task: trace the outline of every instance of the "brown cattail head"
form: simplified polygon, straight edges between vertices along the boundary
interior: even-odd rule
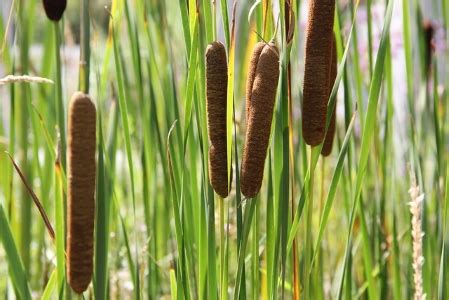
[[[43,0],[43,4],[45,12],[48,18],[53,21],[58,21],[61,19],[64,12],[66,8],[67,0]]]
[[[425,62],[426,70],[427,74],[429,74],[431,67],[432,58],[432,54],[434,51],[435,47],[433,39],[434,37],[435,29],[433,24],[429,21],[425,21],[423,25],[424,38],[425,46]]]
[[[228,82],[227,66],[226,51],[223,44],[219,42],[213,42],[206,48],[206,89],[207,105],[208,127],[209,137],[211,144],[209,151],[209,175],[211,184],[216,193],[225,199],[229,195],[227,164],[227,150],[226,127],[227,93],[227,80]]]
[[[257,66],[259,59],[261,53],[266,44],[265,42],[258,42],[254,47],[250,60],[247,83],[246,88],[246,121],[248,122],[250,106],[251,95],[256,72]]]
[[[93,265],[93,241],[95,206],[95,187],[96,165],[95,159],[96,145],[96,110],[95,106],[88,95],[77,91],[72,97],[69,104],[68,127],[68,213],[67,261],[68,259],[67,269],[68,281],[73,290],[79,294],[86,290],[91,280]]]
[[[248,113],[246,137],[241,170],[241,190],[244,196],[248,198],[253,198],[259,193],[262,182],[264,170],[264,166],[269,140],[275,100],[279,76],[279,53],[277,48],[274,43],[265,44],[261,52],[259,43],[254,47],[253,57],[258,57],[253,77],[248,77],[248,82],[247,87],[252,86],[250,93],[247,92]]]
[[[334,20],[335,0],[311,0],[309,4],[305,57],[305,66],[303,96],[303,108],[302,131],[305,142],[309,145],[316,146],[324,140],[326,115],[328,98],[329,74],[331,59],[332,37]]]
[[[330,123],[323,143],[323,147],[320,153],[324,156],[327,156],[331,154],[332,149],[336,123],[336,102],[332,112]],[[337,73],[337,53],[335,35],[333,37],[332,49],[331,66],[329,76],[329,97],[330,97],[332,90],[334,84],[336,79]]]

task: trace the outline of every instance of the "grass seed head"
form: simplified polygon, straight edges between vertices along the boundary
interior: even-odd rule
[[[274,43],[265,44],[261,52],[259,43],[254,47],[253,57],[258,57],[256,67],[252,77],[248,77],[248,82],[247,87],[252,86],[251,92],[247,94],[247,103],[249,103],[246,137],[241,170],[241,189],[244,196],[248,198],[253,198],[259,193],[262,182],[264,170],[264,166],[269,140],[277,87],[279,76],[279,53],[277,48]]]
[[[86,290],[91,280],[93,265],[93,242],[95,207],[95,187],[96,165],[95,161],[96,143],[96,110],[95,106],[88,95],[77,91],[72,97],[69,104],[68,127],[68,212],[67,265],[68,281],[73,290],[79,294]]]
[[[43,0],[43,4],[45,12],[48,18],[53,21],[58,21],[61,19],[64,12],[66,8],[67,1],[65,0]]]
[[[322,156],[327,156],[331,154],[332,149],[336,126],[336,102],[332,112],[330,123],[329,127],[324,140],[323,145],[321,152]],[[337,52],[335,36],[333,36],[331,66],[329,77],[329,96],[331,95],[332,89],[336,79],[337,73]]]
[[[308,145],[315,146],[321,143],[324,139],[327,104],[328,100],[329,73],[331,61],[331,55],[333,28],[334,20],[335,0],[310,0],[309,5],[305,55],[305,67],[303,93],[303,107],[302,130],[303,136],[305,141]]]
[[[227,102],[227,80],[228,82],[227,66],[226,51],[223,44],[219,42],[213,42],[206,48],[206,88],[207,106],[208,128],[209,137],[211,144],[209,151],[209,175],[211,184],[216,193],[225,199],[228,195],[229,191],[228,183],[227,160],[226,118]]]

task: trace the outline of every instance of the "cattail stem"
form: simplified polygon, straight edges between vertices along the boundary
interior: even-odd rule
[[[65,113],[63,97],[62,86],[62,69],[60,52],[61,40],[61,36],[60,25],[58,22],[54,22],[54,40],[55,42],[54,47],[56,63],[55,89],[56,107],[56,111],[57,119],[59,130],[60,143],[61,151],[61,161],[62,169],[66,171],[66,151],[67,145],[66,140]]]
[[[80,26],[80,54],[79,77],[79,90],[87,94],[89,91],[89,82],[90,60],[90,35],[89,12],[89,0],[82,0],[82,3],[80,7],[80,15],[81,19]]]
[[[307,213],[306,218],[306,229],[305,246],[304,279],[304,290],[303,294],[305,299],[309,299],[310,285],[311,268],[312,234],[312,221],[313,211],[314,189],[314,178],[315,172],[314,159],[315,153],[318,147],[310,147],[310,152],[309,167],[310,177],[308,189],[308,198],[306,210]]]

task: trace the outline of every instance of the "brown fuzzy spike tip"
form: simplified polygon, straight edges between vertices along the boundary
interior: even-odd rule
[[[315,146],[321,143],[324,139],[325,129],[326,114],[328,98],[329,75],[331,60],[332,37],[334,20],[335,0],[310,0],[309,7],[305,55],[305,67],[303,93],[303,107],[302,130],[303,136],[305,141],[308,145]]]
[[[88,95],[77,91],[72,97],[69,104],[68,127],[68,209],[67,213],[68,223],[67,252],[67,271],[68,281],[70,285],[75,292],[80,294],[86,290],[92,278],[93,262],[93,242],[95,207],[95,189],[96,167],[95,157],[96,147],[96,110],[95,106]]]
[[[320,153],[324,156],[329,156],[332,150],[333,142],[336,126],[336,102],[331,116],[330,124],[323,143],[323,147]],[[333,36],[332,50],[331,67],[329,77],[329,98],[331,94],[333,86],[335,82],[337,74],[337,52],[335,36]]]
[[[64,12],[66,8],[67,2],[66,0],[43,0],[43,4],[45,12],[48,18],[53,21],[58,21],[61,19]]]
[[[432,62],[432,55],[435,49],[434,40],[433,42],[435,31],[434,25],[429,21],[425,21],[423,24],[424,39],[425,45],[425,63],[427,74],[428,75],[430,74]]]
[[[257,65],[253,78],[248,77],[248,85],[252,86],[251,92],[246,102],[250,104],[248,113],[246,137],[241,170],[241,190],[244,196],[248,198],[253,198],[259,193],[262,183],[264,170],[264,166],[269,140],[277,87],[279,76],[279,53],[277,47],[272,43],[265,45],[258,56]],[[259,44],[256,44],[252,57],[256,56],[259,49]]]
[[[209,151],[209,175],[211,184],[216,193],[223,198],[227,197],[229,193],[228,183],[227,160],[226,122],[228,69],[227,66],[226,51],[223,44],[219,42],[213,42],[206,48],[206,86],[207,108],[208,129],[209,137],[211,144]]]

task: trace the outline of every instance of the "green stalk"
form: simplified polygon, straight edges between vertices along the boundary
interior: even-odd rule
[[[89,82],[90,60],[90,37],[89,4],[89,0],[82,0],[82,3],[80,7],[80,16],[81,20],[80,25],[80,54],[79,77],[79,90],[87,94],[89,93]]]
[[[311,266],[311,251],[313,250],[312,229],[313,204],[314,196],[314,180],[315,166],[313,166],[314,157],[320,153],[320,147],[310,147],[310,155],[309,166],[310,176],[308,188],[308,197],[306,205],[306,209],[307,213],[306,218],[306,228],[304,256],[304,289],[303,294],[306,299],[312,296],[311,291],[310,282],[310,278],[312,273]]]
[[[53,22],[54,27],[55,55],[56,65],[55,86],[56,112],[59,130],[59,138],[61,150],[61,165],[63,170],[66,170],[66,151],[67,147],[65,129],[65,111],[63,98],[62,83],[62,70],[60,53],[61,39],[60,24],[57,22]]]
[[[27,181],[28,182],[33,182],[32,177],[32,167],[28,160],[28,152],[29,147],[28,134],[29,121],[30,113],[28,109],[30,105],[31,99],[30,88],[28,84],[24,84],[20,90],[20,97],[25,103],[20,110],[17,110],[20,122],[19,129],[20,130],[19,137],[20,148],[22,152],[22,156],[20,164]],[[32,235],[31,230],[32,226],[31,225],[31,202],[26,189],[22,187],[21,192],[20,215],[20,240],[19,244],[20,252],[24,268],[27,276],[31,276],[30,267],[30,262],[31,258],[30,247]],[[29,47],[29,22],[28,15],[24,14],[28,12],[24,3],[24,0],[21,0],[19,6],[19,10],[20,48],[20,61],[21,71],[24,75],[29,73],[29,55],[28,51]]]

